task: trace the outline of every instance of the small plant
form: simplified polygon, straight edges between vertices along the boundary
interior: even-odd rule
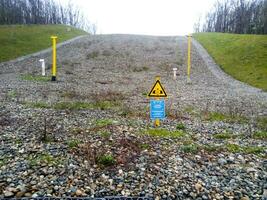
[[[233,153],[237,153],[242,151],[242,149],[239,145],[235,144],[227,144],[226,147],[229,152]]]
[[[111,56],[111,52],[107,50],[104,50],[102,53],[103,56]]]
[[[52,107],[51,106],[44,102],[25,102],[23,103],[27,106],[25,107],[34,108],[44,108],[48,109]]]
[[[194,154],[198,152],[198,146],[195,144],[191,144],[189,145],[185,145],[181,146],[181,150],[186,153],[193,153]]]
[[[78,145],[82,142],[80,140],[74,139],[75,140],[71,140],[67,142],[69,148],[74,148],[78,147]]]
[[[85,57],[88,59],[93,59],[99,56],[99,51],[94,51],[90,53]]]
[[[170,137],[174,138],[183,137],[185,136],[185,133],[181,131],[171,131],[164,129],[149,129],[145,131],[145,134],[158,137]]]
[[[12,99],[17,97],[17,92],[14,90],[12,90],[8,92],[7,95],[8,97]]]
[[[133,72],[138,72],[147,71],[150,69],[146,66],[142,66],[144,67],[137,67],[133,68]]]
[[[214,137],[216,139],[221,139],[226,140],[224,139],[229,139],[233,138],[233,135],[229,133],[218,133],[220,134],[215,134]]]
[[[100,131],[100,136],[104,138],[109,138],[111,135],[112,134],[108,131],[102,131],[101,133]]]
[[[41,76],[26,75],[23,75],[22,78],[22,80],[30,81],[41,82],[47,82],[51,80],[51,77]]]
[[[56,103],[53,107],[54,109],[63,110],[67,110],[65,109],[72,110],[77,110],[90,109],[94,107],[92,104],[93,103],[83,102],[59,102],[61,103]]]
[[[252,135],[252,136],[254,139],[267,140],[267,131],[259,131],[261,132],[257,132]]]
[[[184,124],[182,123],[180,123],[176,125],[176,129],[179,130],[185,130],[186,128]]]
[[[242,151],[245,153],[249,154],[253,154],[257,155],[263,153],[264,153],[265,149],[264,147],[252,146],[247,146],[243,147]]]
[[[208,152],[218,152],[223,151],[222,147],[221,146],[217,146],[208,144],[204,145],[202,145],[201,148]]]
[[[115,164],[116,162],[114,158],[111,154],[104,154],[106,155],[99,156],[97,159],[97,164],[99,164],[105,166],[111,166]]]
[[[102,127],[111,125],[115,122],[111,119],[101,119],[96,121],[96,125]]]
[[[47,153],[43,153],[45,154],[39,154],[36,156],[30,155],[28,158],[28,162],[31,167],[32,167],[42,164],[40,163],[44,163],[55,166],[61,162],[61,160],[59,159],[54,158],[53,156]]]
[[[4,166],[8,163],[9,159],[6,157],[4,156],[0,158],[0,169],[3,165]]]
[[[150,145],[145,143],[141,144],[140,143],[140,148],[144,150],[151,148],[150,147]]]
[[[257,120],[257,126],[262,130],[267,131],[267,117],[266,116],[264,117],[258,117]]]

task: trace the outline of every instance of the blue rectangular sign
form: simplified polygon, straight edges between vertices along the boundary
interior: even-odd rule
[[[163,100],[150,100],[150,118],[153,119],[164,119],[165,117],[165,101]]]

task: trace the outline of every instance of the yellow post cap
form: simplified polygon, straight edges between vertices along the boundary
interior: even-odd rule
[[[59,37],[55,36],[51,36],[51,39],[57,39]]]

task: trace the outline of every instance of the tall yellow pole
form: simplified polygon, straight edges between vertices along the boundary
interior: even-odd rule
[[[190,78],[191,64],[191,37],[193,36],[189,35],[188,36],[188,64],[187,75],[188,77],[187,78],[188,82],[190,82]]]
[[[56,61],[56,55],[57,57],[56,48],[57,36],[51,36],[52,42],[53,48],[52,46],[53,50],[53,58],[52,73],[52,81],[56,81],[57,66],[55,65],[57,64]]]
[[[160,125],[160,119],[155,119],[154,123],[155,127],[161,126]],[[156,76],[156,81],[160,81],[160,77],[158,76]],[[159,100],[161,98],[156,97],[155,100]]]

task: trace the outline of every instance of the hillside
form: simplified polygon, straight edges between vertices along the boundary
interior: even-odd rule
[[[10,25],[12,26],[6,25],[0,25],[0,62],[6,61],[25,55],[47,48],[51,46],[51,42],[50,35],[57,35],[59,39],[58,38],[58,43],[75,37],[80,35],[84,35],[88,33],[81,30],[71,27],[63,25]]]
[[[127,35],[94,35],[81,38],[58,48],[58,74],[56,82],[52,82],[49,71],[46,77],[42,77],[38,59],[44,58],[49,69],[51,64],[51,51],[16,62],[0,64],[0,198],[26,197],[38,199],[49,197],[67,198],[63,197],[76,197],[90,199],[94,197],[119,196],[134,197],[141,200],[208,199],[265,199],[267,192],[266,184],[267,158],[267,94],[227,77],[227,81],[223,80],[224,73],[219,77],[214,74],[211,65],[207,66],[205,58],[209,57],[206,51],[201,51],[196,45],[192,45],[192,63],[191,84],[187,84],[187,69],[186,65],[187,45],[187,37],[162,37]],[[162,126],[155,128],[149,116],[150,102],[146,95],[154,84],[156,75],[160,75],[161,82],[168,96],[165,100],[166,112],[166,119],[160,121]],[[173,67],[177,68],[177,78],[173,79]],[[105,198],[110,199],[132,199],[130,198]]]
[[[199,33],[192,36],[203,45],[214,59],[219,66],[227,73],[237,79],[241,81],[249,84],[255,87],[263,89],[265,91],[267,91],[267,35],[243,35],[237,34],[215,33]]]

